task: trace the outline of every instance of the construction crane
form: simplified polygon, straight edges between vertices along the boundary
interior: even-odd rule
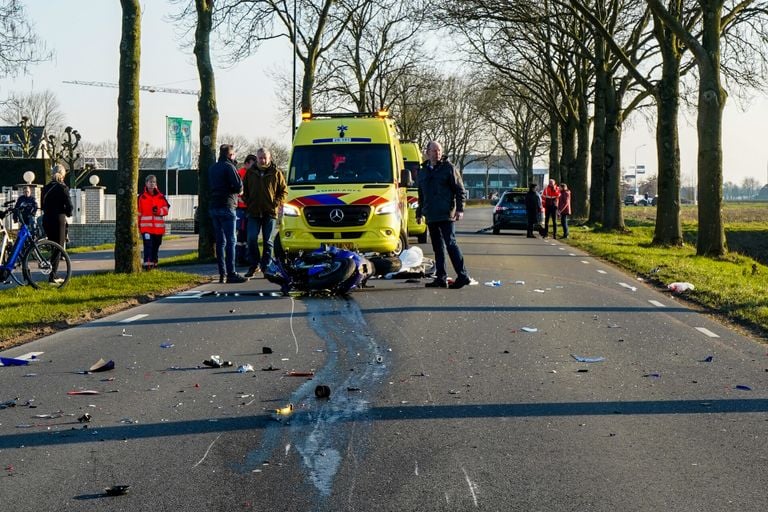
[[[157,92],[175,94],[183,94],[199,96],[200,92],[196,90],[147,86],[139,86],[139,89],[153,93]],[[119,84],[115,83],[88,81],[80,81],[75,80],[71,81],[63,81],[62,83],[91,86],[100,87],[119,88]]]

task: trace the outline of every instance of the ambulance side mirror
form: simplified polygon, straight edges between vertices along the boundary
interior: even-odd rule
[[[400,182],[399,187],[408,187],[413,185],[413,182],[410,170],[406,169],[401,169],[400,174]]]

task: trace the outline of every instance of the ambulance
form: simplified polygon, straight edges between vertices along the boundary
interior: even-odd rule
[[[418,188],[415,186],[419,169],[421,164],[421,152],[419,146],[416,142],[401,140],[401,148],[403,155],[404,163],[404,167],[410,174],[411,182],[407,189],[408,217],[407,222],[408,232],[409,236],[415,236],[419,243],[427,243],[427,231],[426,222],[422,219],[421,225],[416,222],[416,209],[418,206]]]
[[[284,204],[277,243],[281,250],[289,254],[317,249],[323,244],[389,255],[397,255],[408,246],[406,187],[407,175],[403,170],[403,158],[394,122],[385,111],[371,113],[346,113],[302,114],[302,121],[295,134],[287,177],[288,195]]]

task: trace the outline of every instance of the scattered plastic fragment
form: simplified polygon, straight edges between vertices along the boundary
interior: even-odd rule
[[[457,395],[461,393],[460,392],[459,390],[449,390],[449,394],[453,395]]]
[[[331,392],[330,387],[326,385],[318,385],[315,389],[315,396],[318,398],[329,398],[331,394]]]
[[[294,408],[293,404],[289,404],[286,406],[281,408],[275,409],[274,413],[280,416],[287,416],[293,413]]]
[[[586,373],[590,371],[587,369],[579,369],[578,368],[577,373]]]
[[[674,293],[682,293],[689,290],[694,290],[695,288],[693,284],[686,282],[674,282],[667,285],[668,289]]]
[[[273,352],[272,348],[268,347],[269,346],[264,346],[262,349],[262,354],[272,354]]]
[[[220,355],[211,355],[209,360],[203,360],[203,365],[215,368],[230,367],[234,364],[230,361],[223,361]]]
[[[281,369],[279,368],[273,367],[272,365],[267,366],[269,367],[262,368],[262,371],[277,371]]]
[[[122,331],[121,336],[124,337],[132,337],[132,334],[128,334],[127,335],[126,330],[125,327]]]
[[[89,368],[89,372],[95,373],[97,372],[101,372],[113,370],[115,368],[115,364],[113,360],[105,361],[101,358],[96,362]]]
[[[534,327],[522,327],[521,330],[525,332],[532,333],[538,332],[538,329]]]
[[[502,282],[499,280],[491,280],[493,281],[485,282],[484,284],[485,286],[494,287],[498,287],[502,286]]]
[[[108,496],[119,496],[127,494],[131,485],[113,485],[115,486],[105,488],[105,494]]]
[[[658,373],[650,373],[648,374],[644,374],[643,377],[650,378],[659,378],[662,376]]]
[[[752,389],[751,387],[744,385],[736,385],[735,388],[736,389],[740,390],[751,391]]]
[[[309,371],[309,372],[290,371],[286,373],[286,376],[297,377],[312,377],[314,376],[314,372]]]
[[[9,400],[0,403],[0,410],[8,408],[15,407],[16,406],[19,399],[17,396],[16,398]]]
[[[238,367],[238,372],[241,373],[253,372],[254,370],[253,366],[250,364],[244,364]]]
[[[229,310],[230,313],[234,313],[237,311],[234,309]]]
[[[79,395],[99,395],[100,393],[99,391],[93,390],[74,390],[67,392],[67,395],[72,395],[70,396]]]
[[[592,363],[601,362],[605,360],[605,358],[603,357],[588,357],[578,356],[574,354],[570,354],[577,362],[588,363]]]
[[[710,355],[706,357],[700,362],[711,362],[713,361],[713,357],[714,356]]]
[[[525,281],[521,280],[517,280],[513,283],[516,285],[525,285]]]
[[[377,355],[375,359],[376,363],[381,364],[382,364],[384,360],[383,356],[379,355]]]
[[[541,289],[534,289],[533,291],[537,293],[545,293],[545,290]]]
[[[29,361],[25,359],[11,358],[0,357],[0,363],[4,366],[16,366],[29,365]]]
[[[172,348],[176,345],[172,343],[163,343],[159,346],[164,349]]]
[[[85,413],[80,417],[78,418],[78,422],[83,423],[87,423],[91,421],[92,417],[89,413]]]

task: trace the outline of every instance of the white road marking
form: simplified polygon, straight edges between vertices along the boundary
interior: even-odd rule
[[[583,260],[581,260],[581,263],[585,264],[589,264],[589,261]]]
[[[415,475],[418,476],[419,474],[418,462],[416,460],[415,462]]]
[[[191,467],[195,468],[196,467],[203,462],[209,453],[214,443],[220,438],[222,434],[219,434],[210,444],[202,458],[195,464]]]
[[[667,306],[656,300],[649,300],[648,302],[655,306],[662,308],[664,308]]]
[[[477,509],[478,505],[476,490],[476,484],[470,480],[470,479],[466,470],[463,467],[461,468],[465,476],[474,504],[474,505]]]
[[[607,274],[607,271],[601,270],[603,269],[598,269],[597,272],[603,274]]]
[[[576,254],[574,253],[570,253],[567,255],[572,256],[574,256],[575,258]]]
[[[696,327],[695,329],[709,337],[714,338],[719,338],[720,336],[709,330],[703,327]]]
[[[16,357],[13,359],[30,360],[35,359],[39,356],[45,353],[43,352],[29,352],[29,353]]]
[[[172,300],[177,299],[200,299],[207,293],[203,291],[186,291],[164,298]]]
[[[563,247],[559,247],[559,250],[563,251],[567,250]]]
[[[637,288],[633,286],[623,282],[620,282],[616,284],[618,284],[621,286],[626,288],[634,292],[635,290],[636,292]]]
[[[133,316],[119,321],[118,323],[129,323],[143,318],[148,316],[148,314],[138,314]]]

